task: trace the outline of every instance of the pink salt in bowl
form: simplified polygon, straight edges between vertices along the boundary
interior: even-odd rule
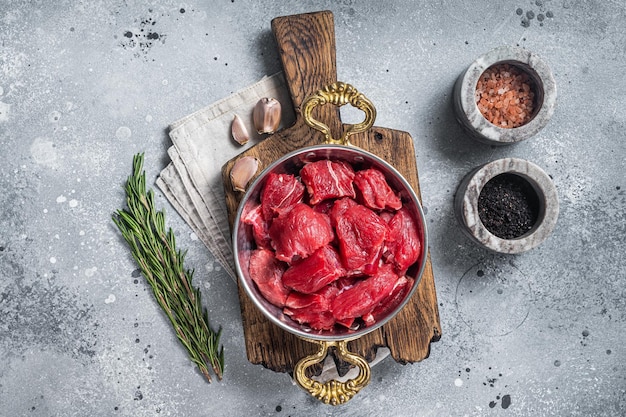
[[[453,96],[454,111],[458,122],[474,139],[487,144],[498,145],[512,144],[531,138],[544,128],[553,115],[556,103],[556,84],[550,68],[545,61],[536,54],[523,48],[510,46],[501,46],[480,56],[458,77],[454,87]],[[529,110],[521,123],[516,123],[511,128],[508,120],[503,121],[501,117],[490,115],[480,103],[482,95],[498,96],[508,94],[508,87],[504,84],[514,77],[507,72],[504,77],[498,76],[493,88],[482,85],[485,75],[507,71],[498,69],[507,66],[513,73],[524,78],[524,88],[529,89],[532,97],[526,110],[526,104],[522,103],[523,111]],[[520,88],[515,93],[514,100],[524,100],[528,93]],[[509,113],[503,110],[504,119],[508,118]],[[503,105],[501,100],[495,99],[498,105]]]

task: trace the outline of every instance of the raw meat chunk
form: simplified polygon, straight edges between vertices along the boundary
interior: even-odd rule
[[[356,201],[351,198],[345,197],[345,198],[334,200],[334,204],[330,210],[329,215],[331,220],[331,224],[335,227],[337,226],[337,221],[338,217],[344,214],[346,210],[358,204]]]
[[[307,324],[312,328],[318,330],[327,330],[332,329],[336,322],[335,318],[331,312],[327,310],[322,310],[317,306],[313,305],[308,308],[300,309],[291,309],[287,307],[284,308],[284,313],[289,316],[294,320],[301,324]]]
[[[371,326],[387,316],[403,302],[416,281],[404,275],[409,268],[419,262],[423,247],[420,225],[410,211],[402,206],[402,202],[379,169],[371,168],[355,172],[351,164],[339,161],[322,160],[306,164],[300,171],[287,174],[270,173],[258,200],[246,208],[241,220],[248,227],[246,231],[256,244],[256,249],[251,252],[246,251],[243,257],[249,256],[249,275],[265,299],[282,310],[284,314],[314,332],[333,329]]]
[[[331,226],[329,217],[325,214],[316,212],[310,207],[303,203],[298,203],[288,212],[283,214],[275,219],[269,229],[269,234],[271,239],[272,245],[276,251],[276,259],[290,263],[300,258],[306,258],[318,249],[326,245],[334,239],[334,234]]]
[[[385,211],[383,211],[379,213],[379,216],[388,224],[395,214],[395,212]]]
[[[338,253],[332,247],[327,245],[319,249],[307,258],[294,262],[285,272],[282,278],[284,285],[299,292],[308,294],[313,293],[342,276],[344,273]]]
[[[368,326],[384,317],[392,311],[402,302],[409,292],[414,284],[414,280],[405,276],[401,276],[397,281],[391,293],[386,297],[376,306],[368,317],[362,317]]]
[[[269,173],[265,184],[260,196],[260,200],[262,207],[263,218],[268,221],[282,213],[289,211],[296,204],[302,201],[304,194],[304,186],[294,175],[288,174],[283,174]]]
[[[243,223],[251,226],[254,240],[257,245],[257,247],[270,249],[269,224],[262,216],[262,205],[258,204],[245,213],[242,218]]]
[[[346,210],[342,215],[338,216],[336,231],[339,242],[340,255],[344,266],[350,274],[355,273],[373,274],[377,271],[383,248],[388,232],[388,226],[378,215],[371,210],[361,205],[356,205]]]
[[[319,307],[324,310],[330,310],[330,306],[332,301],[339,292],[339,290],[336,285],[327,285],[315,293],[307,294],[300,293],[296,291],[291,291],[284,306],[293,309],[301,309],[313,306]]]
[[[338,279],[335,283],[337,287],[339,292],[342,292],[352,287],[361,280],[359,277],[351,276],[346,276]]]
[[[387,241],[387,252],[385,256],[387,262],[393,263],[398,273],[404,274],[411,265],[418,261],[422,250],[420,236],[419,226],[407,208],[402,207],[389,222],[389,227],[390,231]]]
[[[336,286],[330,284],[313,294],[303,294],[292,291],[286,301],[286,305],[283,311],[294,320],[302,324],[307,324],[312,328],[318,330],[331,329],[334,325],[336,321],[330,309],[331,304],[338,291]]]
[[[365,206],[374,210],[378,210],[389,209],[396,210],[403,206],[400,199],[388,184],[383,173],[377,169],[372,168],[356,172],[354,180],[354,184],[359,192],[359,196]]]
[[[392,265],[385,264],[379,268],[377,274],[362,280],[358,282],[353,286],[338,294],[333,301],[331,307],[331,311],[337,320],[342,320],[348,318],[356,318],[370,314],[373,310],[380,302],[391,294],[398,279],[398,275],[393,270]]]
[[[351,166],[346,163],[339,161],[322,160],[306,164],[300,171],[300,176],[307,190],[310,197],[310,203],[314,205],[324,200],[332,198],[350,197],[355,198],[355,193],[353,185],[353,181],[355,174]]]
[[[266,249],[258,249],[253,251],[250,257],[249,272],[250,277],[255,283],[260,292],[269,302],[278,307],[284,306],[290,291],[282,282],[282,276],[286,268],[285,265],[280,263],[275,257],[273,251]]]
[[[329,214],[334,204],[334,200],[330,199],[329,200],[325,200],[319,203],[312,206],[313,209],[318,212],[326,214]]]

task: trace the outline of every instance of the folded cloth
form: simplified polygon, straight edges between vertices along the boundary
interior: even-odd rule
[[[252,111],[257,102],[264,97],[274,97],[282,104],[281,127],[290,126],[295,119],[288,90],[282,72],[263,78],[254,84],[171,124],[169,134],[173,144],[167,151],[172,162],[162,170],[156,181],[157,186],[229,275],[236,282],[236,277],[232,247],[221,174],[221,168],[225,163],[262,139],[261,135],[257,134],[252,122]],[[240,116],[252,137],[244,147],[233,140],[231,133],[231,124],[235,115]]]

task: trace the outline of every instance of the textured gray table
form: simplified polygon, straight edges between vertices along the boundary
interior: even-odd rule
[[[544,416],[553,415],[618,416],[626,414],[626,261],[626,162],[626,88],[622,78],[626,67],[626,8],[621,1],[591,2],[568,0],[395,2],[357,1],[309,2],[178,2],[117,1],[89,2],[3,2],[0,6],[0,321],[0,415],[5,416],[300,416],[323,415],[370,416]],[[160,194],[156,203],[168,211],[168,223],[177,233],[180,246],[188,249],[188,266],[196,269],[196,284],[202,289],[213,324],[222,326],[227,365],[223,382],[208,385],[191,365],[159,309],[109,216],[123,204],[122,184],[130,172],[132,155],[145,150],[149,183],[167,163],[167,124],[280,69],[270,30],[272,17],[330,8],[335,14],[339,78],[354,84],[377,104],[379,125],[408,131],[414,136],[444,333],[424,362],[403,366],[388,358],[375,366],[372,383],[346,406],[334,408],[316,403],[284,376],[246,362],[236,287]],[[502,44],[518,44],[540,54],[553,69],[559,93],[556,114],[539,136],[511,147],[494,148],[469,140],[452,117],[451,90],[456,77],[480,54]],[[453,215],[453,196],[460,179],[476,165],[507,156],[529,159],[553,176],[562,209],[555,233],[539,248],[519,256],[496,256],[479,249],[462,234]]]

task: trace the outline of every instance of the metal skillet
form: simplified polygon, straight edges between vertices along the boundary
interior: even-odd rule
[[[325,139],[322,144],[305,147],[286,154],[269,165],[259,174],[244,194],[235,217],[233,228],[233,251],[236,257],[236,269],[244,289],[256,307],[272,322],[284,330],[319,346],[318,352],[299,360],[294,369],[294,378],[298,385],[320,401],[335,405],[347,402],[370,382],[371,376],[370,366],[365,358],[349,351],[347,346],[348,342],[378,329],[398,314],[414,293],[422,277],[427,259],[428,237],[422,206],[416,194],[408,182],[394,167],[378,156],[350,144],[349,137],[353,134],[366,131],[373,126],[377,112],[371,101],[349,84],[338,82],[325,87],[308,97],[302,104],[302,114],[306,124],[324,134]],[[344,161],[357,169],[376,168],[384,174],[387,181],[400,197],[404,207],[408,208],[418,224],[422,246],[419,260],[408,269],[406,275],[414,279],[412,289],[397,306],[372,325],[351,329],[338,327],[327,331],[316,331],[296,322],[263,297],[250,277],[248,267],[251,251],[256,248],[251,230],[241,220],[252,207],[258,203],[260,194],[270,173],[297,173],[304,164],[324,159]],[[343,135],[338,139],[333,138],[328,127],[313,117],[313,108],[327,104],[342,106],[348,103],[366,113],[362,123],[345,126]],[[357,376],[344,382],[333,379],[329,381],[318,381],[307,376],[306,369],[324,360],[330,347],[334,347],[338,358],[356,366],[359,372]]]

